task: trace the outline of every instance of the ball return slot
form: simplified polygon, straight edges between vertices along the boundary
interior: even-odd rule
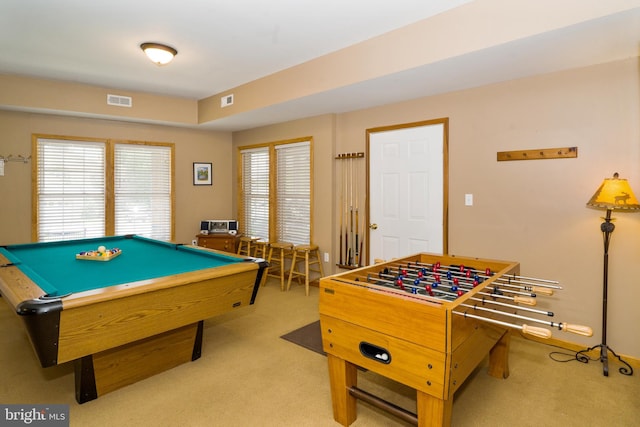
[[[359,349],[362,355],[366,357],[381,363],[387,364],[391,363],[391,357],[388,351],[384,348],[362,341],[359,346]]]

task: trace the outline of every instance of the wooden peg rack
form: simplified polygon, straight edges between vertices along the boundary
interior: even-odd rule
[[[358,152],[354,153],[345,153],[339,154],[334,158],[338,160],[339,160],[355,158],[364,158],[365,154],[364,152]]]
[[[567,158],[577,158],[578,151],[578,147],[566,147],[562,148],[550,148],[544,149],[522,150],[499,152],[497,154],[497,161],[531,160]]]

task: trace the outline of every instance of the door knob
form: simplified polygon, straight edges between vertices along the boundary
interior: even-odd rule
[[[369,225],[370,229],[375,230],[378,228],[378,225],[374,223],[375,224],[371,224]]]

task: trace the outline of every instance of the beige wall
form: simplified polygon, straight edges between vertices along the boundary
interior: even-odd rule
[[[449,180],[449,252],[456,255],[520,261],[523,275],[559,280],[565,290],[539,301],[540,308],[557,313],[550,321],[586,324],[595,330],[591,339],[556,331],[554,335],[557,339],[591,345],[599,344],[601,336],[602,277],[603,244],[599,226],[604,212],[587,208],[586,203],[604,178],[618,172],[640,193],[640,152],[638,58],[520,80],[343,114],[281,124],[234,134],[234,146],[311,135],[315,137],[315,182],[316,198],[314,238],[324,251],[331,249],[331,262],[325,265],[327,271],[335,271],[338,235],[335,210],[339,194],[333,158],[336,154],[366,150],[365,130],[369,128],[445,117],[449,117]],[[640,339],[634,325],[640,324],[640,311],[635,308],[640,298],[640,287],[634,283],[640,274],[640,214],[615,214],[617,227],[610,249],[610,274],[608,343],[620,354],[640,357]],[[578,157],[573,159],[497,162],[496,153],[501,151],[578,146]],[[463,206],[465,193],[474,194],[474,207]],[[329,197],[324,189],[331,185],[335,192]]]
[[[585,204],[603,179],[618,171],[640,195],[640,95],[638,57],[628,60],[520,80],[337,115],[328,115],[229,134],[193,131],[187,129],[97,120],[0,111],[0,155],[30,154],[30,134],[39,133],[176,142],[176,240],[190,241],[203,217],[236,217],[236,158],[238,146],[309,136],[314,137],[314,242],[330,255],[330,262],[324,264],[327,272],[335,272],[338,233],[336,206],[339,195],[334,156],[339,153],[365,151],[365,132],[367,128],[448,117],[450,161],[449,252],[453,254],[520,261],[524,275],[560,280],[565,289],[540,306],[557,312],[554,321],[586,324],[593,327],[595,334],[591,339],[555,332],[555,338],[592,345],[601,341],[602,270],[602,238],[599,228],[603,212],[586,208]],[[618,213],[610,251],[610,277],[608,342],[619,354],[640,357],[640,339],[634,328],[640,321],[640,310],[636,309],[640,288],[635,282],[640,273],[640,214]],[[30,239],[30,165],[8,163],[0,180],[0,242],[9,244]],[[577,159],[496,162],[497,151],[578,146]],[[192,187],[191,164],[195,161],[214,162],[214,187]],[[474,207],[464,207],[464,193],[474,193]]]
[[[0,111],[0,155],[31,155],[31,137],[32,133],[72,136],[123,139],[175,143],[175,184],[176,220],[175,241],[190,243],[199,230],[199,220],[213,218],[230,218],[236,216],[231,206],[233,183],[230,160],[232,154],[230,133],[208,132],[162,126],[144,125],[131,123],[4,111]],[[0,178],[0,244],[6,244],[27,242],[31,240],[31,164],[12,163],[5,163],[5,175]],[[193,186],[192,162],[211,162],[213,166],[213,186]]]

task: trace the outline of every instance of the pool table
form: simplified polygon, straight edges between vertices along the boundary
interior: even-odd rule
[[[201,355],[204,320],[254,303],[260,284],[266,276],[267,261],[188,245],[175,244],[132,235],[65,241],[0,246],[0,294],[24,321],[31,342],[42,366],[46,367],[73,361],[75,366],[76,400],[82,403],[183,363],[198,359]],[[75,256],[86,251],[96,251],[100,247],[119,250],[119,255],[106,261]]]

